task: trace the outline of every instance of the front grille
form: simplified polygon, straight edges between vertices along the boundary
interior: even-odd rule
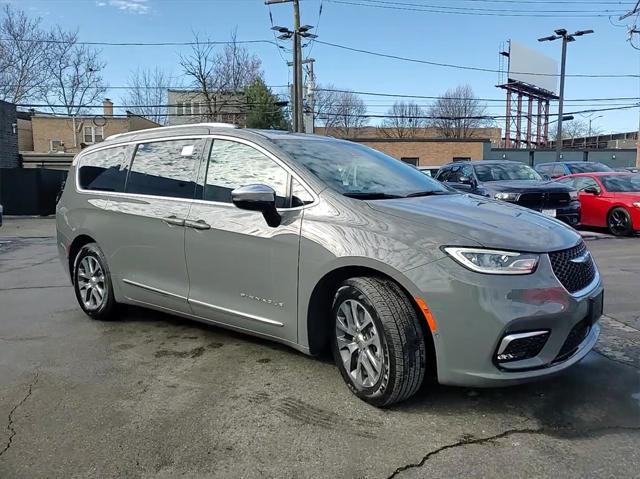
[[[543,206],[543,193],[522,193],[516,203],[520,205],[528,208],[540,210]]]
[[[576,352],[579,346],[589,333],[591,328],[591,324],[588,319],[585,319],[576,324],[569,333],[559,353],[553,362],[558,362],[566,360]]]
[[[525,337],[512,340],[504,350],[495,357],[499,363],[503,363],[528,359],[538,355],[546,343],[550,333],[548,332],[534,336]]]
[[[548,209],[555,209],[567,206],[571,202],[569,193],[561,192],[553,192],[549,193],[522,193],[518,199],[517,204],[529,208],[537,210]]]
[[[574,293],[588,286],[594,280],[596,273],[595,264],[583,241],[580,244],[570,249],[549,253],[549,256],[553,270],[557,278],[570,293]]]

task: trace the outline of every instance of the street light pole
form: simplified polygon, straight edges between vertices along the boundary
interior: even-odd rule
[[[560,78],[560,85],[558,111],[558,124],[556,140],[556,161],[560,161],[561,159],[563,141],[562,140],[563,110],[565,82],[566,64],[567,43],[575,41],[575,37],[593,33],[593,30],[584,30],[578,31],[569,35],[566,29],[556,29],[554,35],[537,39],[540,42],[549,41],[553,41],[558,39],[562,39],[561,69]]]

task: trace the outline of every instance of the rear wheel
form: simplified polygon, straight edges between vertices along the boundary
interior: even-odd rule
[[[621,207],[612,209],[608,216],[608,228],[613,235],[620,236],[627,236],[633,234],[633,227],[631,217],[627,210]]]
[[[358,277],[344,281],[335,295],[332,308],[334,322],[332,345],[335,360],[344,379],[351,391],[360,398],[376,406],[387,406],[409,398],[418,390],[424,378],[426,367],[426,351],[424,338],[414,307],[399,287],[390,281],[371,277]]]
[[[110,272],[104,255],[96,243],[90,243],[83,246],[78,253],[74,261],[74,289],[79,305],[87,315],[95,319],[104,320],[114,319],[117,305],[114,296]]]

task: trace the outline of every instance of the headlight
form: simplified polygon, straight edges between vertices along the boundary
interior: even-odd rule
[[[637,202],[633,203],[633,206],[639,208],[640,208],[640,202]]]
[[[501,200],[504,201],[517,202],[520,197],[520,193],[513,193],[501,192],[495,194],[495,199]]]
[[[535,254],[523,253],[475,248],[449,247],[443,247],[444,251],[463,266],[473,271],[488,274],[520,275],[533,273],[537,266],[539,259],[539,255]]]
[[[576,191],[571,191],[569,192],[570,200],[573,201],[578,200],[578,192]]]

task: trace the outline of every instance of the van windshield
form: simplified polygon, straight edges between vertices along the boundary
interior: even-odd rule
[[[383,153],[360,144],[344,141],[309,139],[274,139],[275,143],[298,163],[313,174],[332,189],[346,196],[363,199],[381,199],[442,194],[454,194],[451,190],[435,180],[428,177],[414,167],[393,158]]]

